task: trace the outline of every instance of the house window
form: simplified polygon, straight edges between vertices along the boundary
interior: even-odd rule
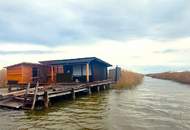
[[[81,76],[82,75],[81,70],[81,65],[74,65],[73,68],[73,75],[76,76]]]
[[[32,68],[32,77],[38,77],[38,75],[39,69],[35,67],[36,68]]]

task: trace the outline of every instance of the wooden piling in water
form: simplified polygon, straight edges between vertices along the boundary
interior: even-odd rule
[[[112,87],[112,85],[110,84],[108,84],[109,89],[113,88]]]
[[[91,89],[91,87],[88,87],[88,93],[91,95],[92,94]]]
[[[44,107],[47,108],[49,107],[49,101],[48,92],[46,91],[44,91]]]
[[[100,86],[97,86],[97,92],[100,92]]]
[[[28,85],[27,85],[24,97],[24,105],[26,105],[27,100],[30,87],[31,84],[29,82]]]
[[[106,90],[106,86],[104,85],[103,84],[103,89]]]
[[[73,87],[71,91],[72,97],[72,99],[75,100],[76,98],[75,92]]]
[[[10,93],[12,89],[11,90],[11,85],[8,85],[8,93]]]
[[[37,82],[37,84],[35,88],[34,94],[33,101],[32,105],[31,110],[34,110],[36,101],[37,91],[38,93],[39,82]]]
[[[108,89],[110,89],[109,84],[107,84],[106,87]]]

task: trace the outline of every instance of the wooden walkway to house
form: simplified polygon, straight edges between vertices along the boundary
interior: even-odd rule
[[[49,100],[52,98],[59,97],[66,95],[71,95],[72,99],[75,99],[76,97],[76,93],[83,92],[90,94],[92,93],[92,89],[94,89],[99,92],[101,90],[109,89],[114,82],[115,81],[109,80],[105,80],[101,81],[98,81],[86,83],[71,83],[53,84],[49,85],[41,86],[37,83],[36,87],[32,88],[30,88],[30,84],[29,83],[25,90],[22,90],[8,93],[0,95],[0,107],[3,107],[15,109],[31,109],[31,110],[35,109],[36,103],[41,101],[42,103],[43,101],[43,107],[47,108],[49,104]]]

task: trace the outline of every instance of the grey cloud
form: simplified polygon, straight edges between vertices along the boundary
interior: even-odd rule
[[[35,50],[32,50],[28,51],[0,51],[0,55],[9,55],[22,54],[27,54],[25,55],[32,54],[44,54],[57,53],[61,53],[61,51],[45,51]]]
[[[168,49],[156,51],[152,52],[155,53],[159,54],[157,53],[163,54],[172,53],[177,54],[175,53],[179,53],[183,52],[181,53],[189,52],[190,50],[189,48],[185,49]]]
[[[164,54],[169,53],[176,53],[181,51],[182,50],[172,49],[165,49],[167,50],[155,51],[153,52],[156,53],[160,53]]]
[[[159,40],[186,37],[190,36],[190,1],[186,0],[136,0],[98,0],[94,1],[84,0],[78,1],[70,0],[60,1],[62,0],[46,1],[43,0],[33,1],[15,0],[13,1],[0,1],[0,37],[1,41],[30,42],[40,44],[55,45],[58,43],[82,43],[88,41],[90,42],[99,39],[104,39],[125,40],[136,37],[141,38],[146,37]]]
[[[143,57],[140,56],[132,56],[130,57],[138,60]]]

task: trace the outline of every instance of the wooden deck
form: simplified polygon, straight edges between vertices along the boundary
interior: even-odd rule
[[[15,109],[32,109],[32,111],[35,107],[37,102],[42,101],[44,104],[43,108],[44,107],[48,107],[49,101],[49,99],[66,95],[72,95],[70,96],[74,99],[76,98],[75,94],[81,92],[85,92],[89,94],[93,93],[92,92],[91,89],[94,88],[98,91],[106,89],[111,88],[111,84],[112,84],[115,82],[111,80],[104,80],[102,81],[98,81],[87,83],[71,83],[53,84],[44,86],[40,86],[37,84],[35,88],[30,88],[30,85],[27,86],[25,90],[23,90],[2,94],[0,98],[0,107],[3,107]]]

